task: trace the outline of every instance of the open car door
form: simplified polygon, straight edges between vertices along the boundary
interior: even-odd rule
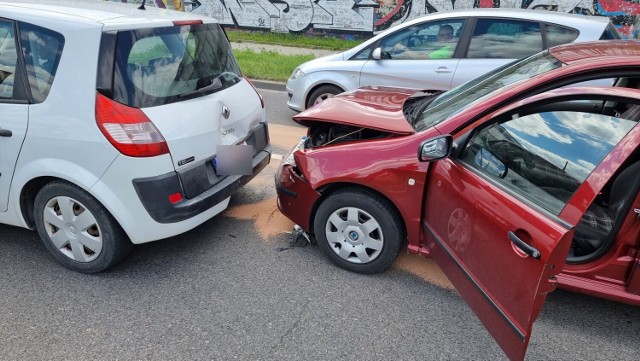
[[[556,285],[553,276],[560,272],[568,251],[573,233],[569,224],[541,216],[539,211],[505,194],[502,190],[490,187],[480,178],[460,165],[446,160],[435,165],[427,194],[426,220],[423,224],[428,250],[462,296],[469,304],[510,359],[523,359],[528,343],[532,325],[540,310],[548,292],[552,291]],[[447,192],[450,196],[444,199],[441,193]],[[457,178],[457,182],[446,182],[452,178]]]
[[[423,227],[426,248],[510,359],[519,360],[524,358],[533,324],[539,314],[548,293],[555,288],[555,277],[562,269],[573,239],[574,227],[608,180],[638,146],[640,129],[636,122],[611,116],[573,111],[551,111],[520,116],[515,113],[489,121],[470,132],[461,152],[454,159],[446,158],[431,164],[425,193]],[[616,134],[596,134],[584,124],[596,124],[603,129],[616,129]],[[439,147],[427,141],[421,150],[421,160],[430,160],[428,153]],[[434,141],[448,141],[442,137]]]

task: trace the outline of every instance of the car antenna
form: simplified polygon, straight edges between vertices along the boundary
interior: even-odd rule
[[[141,5],[137,8],[140,10],[146,10],[145,7],[146,0],[143,0]]]

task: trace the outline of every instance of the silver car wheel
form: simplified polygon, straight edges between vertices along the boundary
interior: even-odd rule
[[[331,214],[326,223],[325,232],[327,240],[332,250],[342,259],[348,262],[360,264],[369,263],[378,257],[382,251],[384,242],[382,229],[379,223],[368,213],[356,207],[345,207],[337,210]]]
[[[318,96],[314,102],[313,105],[316,105],[326,100],[327,99],[334,97],[336,94],[330,93],[323,93]]]
[[[64,255],[72,260],[79,262],[90,262],[96,259],[100,255],[103,246],[102,233],[95,216],[80,202],[70,197],[64,196],[56,196],[48,201],[45,206],[43,212],[44,227],[53,245]]]

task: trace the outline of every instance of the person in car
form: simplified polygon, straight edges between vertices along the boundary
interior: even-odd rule
[[[453,33],[454,31],[451,25],[446,24],[441,26],[438,32],[437,41],[442,47],[430,53],[428,57],[431,59],[446,59],[451,58],[455,49],[456,43],[454,39]]]
[[[421,41],[409,43],[407,47],[401,43],[396,44],[393,48],[393,58],[402,59],[409,59],[413,60],[424,59],[448,59],[452,57],[457,42],[454,38],[454,30],[452,26],[448,24],[440,26],[437,36],[437,41],[433,44],[439,47],[435,50],[431,50],[431,47],[428,48],[424,47]]]

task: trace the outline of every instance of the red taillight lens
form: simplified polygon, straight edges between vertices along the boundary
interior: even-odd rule
[[[245,78],[249,84],[253,87],[254,91],[258,94],[259,98],[260,98],[262,110],[263,109],[265,108],[265,104],[263,98],[259,92],[258,91],[254,84],[253,84],[249,78],[245,77]]]
[[[150,157],[170,153],[167,144],[163,136],[145,114],[140,109],[129,107],[114,101],[98,93],[96,99],[96,120],[99,128],[111,144],[120,152],[125,155],[133,157]]]
[[[203,21],[201,20],[181,20],[179,21],[173,21],[173,23],[175,26],[194,25],[199,25],[203,24]]]

